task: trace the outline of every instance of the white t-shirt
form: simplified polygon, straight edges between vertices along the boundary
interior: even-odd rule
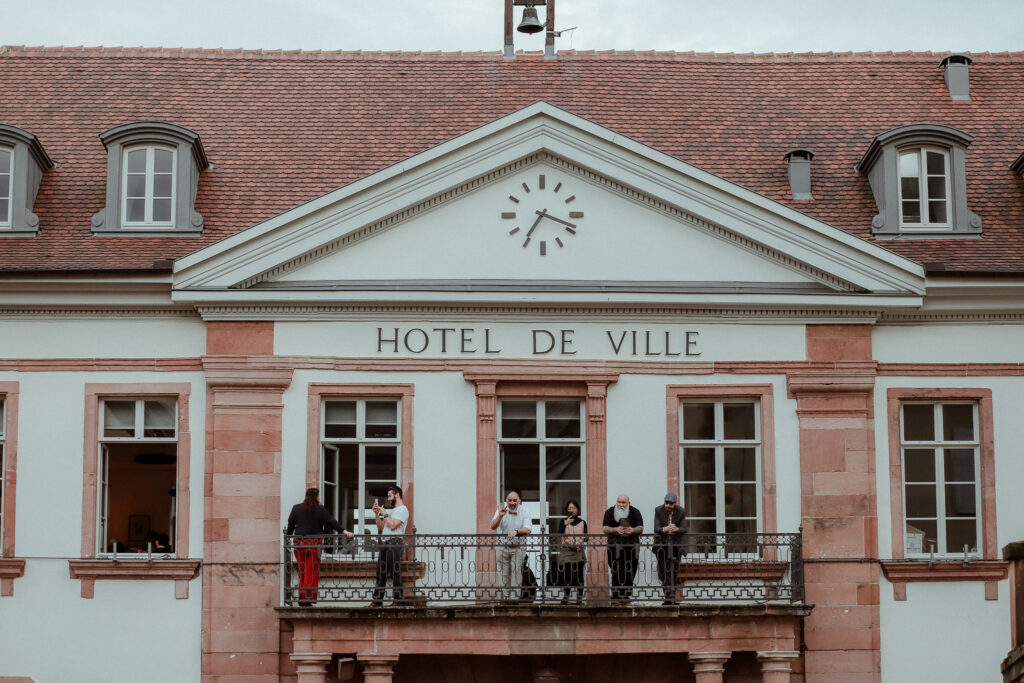
[[[386,519],[382,531],[382,535],[401,535],[405,534],[405,530],[409,517],[409,509],[404,505],[400,505],[391,510],[388,517],[401,521],[400,525],[393,530],[389,527]]]
[[[502,517],[496,530],[500,535],[504,536],[513,531],[517,531],[521,528],[531,528],[532,519],[525,505],[520,503],[515,512],[509,510],[504,517]],[[525,539],[520,536],[515,537],[517,538],[504,542],[508,545],[519,545],[523,543]],[[497,510],[492,518],[492,522],[500,516]]]

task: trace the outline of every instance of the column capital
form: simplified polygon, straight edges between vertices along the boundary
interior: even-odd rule
[[[393,670],[399,659],[399,654],[381,653],[360,653],[355,656],[357,660],[362,666],[362,670],[365,683],[386,683],[391,681],[393,676]]]
[[[290,655],[290,659],[296,664],[298,683],[322,683],[326,680],[327,668],[333,656],[331,653],[315,652],[295,652]]]
[[[732,652],[728,651],[706,651],[702,652],[691,652],[687,655],[694,669],[694,672],[698,674],[707,673],[722,673],[726,662],[730,659]]]
[[[782,672],[786,673],[790,673],[792,669],[792,663],[801,656],[799,651],[757,651],[757,658],[761,663],[762,667],[761,669],[762,673]]]

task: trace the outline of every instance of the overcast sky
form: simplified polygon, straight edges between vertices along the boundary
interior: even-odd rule
[[[181,0],[154,2],[143,0],[0,0],[0,45],[76,45],[375,50],[501,50],[503,0]],[[556,41],[558,49],[639,49],[758,52],[874,50],[995,51],[1024,49],[1024,0],[618,0],[557,0],[556,30],[579,26]],[[516,33],[517,49],[542,50],[543,38]],[[522,10],[517,7],[514,20],[518,23]]]

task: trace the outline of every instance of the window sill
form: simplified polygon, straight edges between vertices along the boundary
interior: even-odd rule
[[[9,227],[0,227],[0,237],[7,238],[15,238],[34,237],[39,234],[39,230],[20,230],[12,229]]]
[[[140,237],[144,236],[153,237],[193,237],[203,235],[203,229],[175,229],[171,228],[149,229],[125,228],[116,228],[112,229],[108,228],[99,229],[94,227],[92,231],[95,236],[116,237]]]
[[[981,232],[974,232],[952,231],[915,231],[895,233],[877,233],[872,236],[877,240],[882,241],[919,240],[981,239],[983,236]]]
[[[0,558],[0,596],[6,597],[13,595],[13,580],[24,575],[25,560],[16,558]]]
[[[999,560],[972,560],[965,566],[963,560],[938,560],[930,563],[926,560],[892,560],[881,562],[883,574],[893,585],[895,601],[906,601],[906,583],[914,582],[985,581],[985,600],[998,600],[998,581],[1007,578],[1009,562]]]
[[[175,584],[175,598],[180,599],[188,599],[188,583],[198,575],[201,564],[200,560],[159,559],[150,561],[143,559],[122,560],[104,559],[69,560],[70,578],[82,580],[81,597],[89,599],[94,598],[94,581],[99,580],[173,580]]]

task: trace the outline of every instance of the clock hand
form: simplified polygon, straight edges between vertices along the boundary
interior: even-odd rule
[[[545,210],[535,212],[542,218],[547,218],[571,228],[577,228],[576,224],[563,220],[552,215],[547,213],[545,208]]]
[[[525,236],[529,237],[536,228],[541,221],[544,215],[540,215],[535,221]],[[540,214],[539,210],[537,213]]]

